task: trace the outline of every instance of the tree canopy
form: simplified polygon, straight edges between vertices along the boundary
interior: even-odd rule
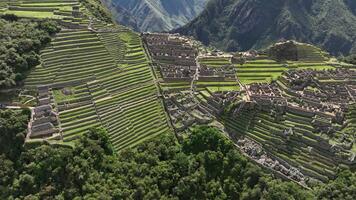
[[[13,86],[17,84],[26,77],[26,72],[40,63],[39,56],[39,51],[51,41],[51,35],[57,33],[60,29],[56,22],[48,20],[34,21],[26,20],[24,19],[18,20],[16,16],[12,15],[3,15],[0,19],[0,88],[5,87]]]
[[[350,172],[344,172],[336,180],[314,191],[309,191],[292,182],[285,182],[265,173],[261,168],[251,162],[238,152],[230,140],[224,137],[217,129],[208,127],[196,127],[189,137],[185,138],[180,145],[173,135],[164,135],[133,148],[124,150],[116,153],[111,146],[107,132],[103,129],[92,129],[79,139],[73,147],[61,145],[51,145],[45,144],[23,148],[19,147],[19,152],[14,154],[5,149],[12,149],[9,145],[0,151],[0,199],[144,199],[248,199],[285,200],[293,199],[297,200],[314,199],[352,199],[355,195],[356,175]],[[7,133],[0,135],[1,146],[5,141],[11,144],[18,145],[19,141],[14,137],[9,137],[11,133],[15,136],[23,133],[28,115],[27,111],[20,112],[8,111],[0,111],[1,129]],[[10,124],[15,124],[12,128]]]
[[[341,61],[355,65],[356,65],[356,54],[352,54],[350,55],[345,57],[341,57],[340,59]]]

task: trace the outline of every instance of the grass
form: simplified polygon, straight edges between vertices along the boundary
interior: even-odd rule
[[[297,145],[296,135],[301,135],[303,140],[316,149],[318,149],[318,144],[317,140],[306,136],[300,131],[305,131],[302,129],[294,129],[295,133],[289,141],[278,133],[292,126],[292,124],[299,124],[291,121],[274,122],[273,118],[267,113],[261,112],[256,114],[255,118],[251,118],[251,114],[244,113],[248,111],[243,110],[244,115],[240,115],[239,119],[231,120],[224,120],[227,122],[226,127],[231,127],[230,131],[233,130],[241,134],[244,134],[248,137],[262,144],[269,149],[269,152],[281,158],[294,166],[309,170],[314,177],[318,178],[326,176],[333,176],[334,174],[335,165],[331,163],[321,154],[315,153],[311,153],[307,150],[303,149],[303,145]],[[287,115],[292,116],[291,120],[294,120],[293,116],[301,119],[301,117],[287,113]],[[273,147],[273,151],[268,147]]]
[[[210,67],[220,67],[226,65],[231,65],[230,58],[218,57],[206,57],[208,58],[203,58],[199,59],[199,63],[203,65],[206,65]]]
[[[61,102],[67,100],[72,99],[76,96],[74,94],[68,95],[63,94],[62,90],[53,90],[53,92],[54,98],[56,102]],[[72,91],[72,88],[65,88],[68,90]]]
[[[8,10],[3,13],[5,14],[13,14],[19,16],[17,17],[32,18],[46,18],[57,19],[61,19],[64,17],[62,16],[56,15],[52,12],[47,12],[29,11],[24,11]]]
[[[210,92],[225,91],[239,91],[240,89],[240,87],[238,86],[224,86],[220,87],[207,87],[207,90],[211,91]]]
[[[45,49],[41,55],[43,63],[31,72],[25,84],[30,88],[45,83],[57,83],[61,82],[71,85],[73,80],[82,82],[74,83],[79,86],[68,88],[75,91],[73,95],[64,95],[61,90],[53,90],[54,98],[61,110],[59,114],[64,132],[64,142],[71,142],[80,136],[90,127],[102,126],[107,129],[110,137],[116,149],[120,149],[134,146],[141,142],[165,132],[170,132],[162,104],[157,97],[157,90],[153,81],[153,76],[145,53],[138,35],[126,29],[123,30],[119,27],[115,27],[123,31],[114,33],[93,34],[85,29],[71,30],[64,30],[59,33],[53,43]],[[83,81],[88,77],[94,80]]]
[[[325,64],[327,63],[316,61],[318,62],[305,63],[307,62],[294,62],[290,61],[285,65],[277,62],[273,60],[263,59],[258,59],[256,60],[248,61],[243,65],[234,65],[237,69],[237,75],[240,80],[243,84],[262,83],[269,83],[273,80],[277,80],[281,76],[284,71],[291,69],[309,69],[320,70],[335,69],[335,67]]]

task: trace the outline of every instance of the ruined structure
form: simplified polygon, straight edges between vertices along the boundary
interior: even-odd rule
[[[320,180],[325,181],[333,177],[333,172],[329,171],[324,171],[315,166],[321,165],[336,166],[340,163],[351,165],[356,165],[354,148],[355,140],[353,136],[355,129],[349,128],[354,120],[350,114],[350,106],[356,103],[355,100],[356,95],[355,90],[355,70],[351,69],[339,68],[341,69],[318,71],[309,69],[307,70],[291,70],[284,73],[282,77],[270,84],[252,84],[247,86],[246,94],[248,101],[242,102],[235,109],[232,113],[239,113],[233,116],[238,120],[244,120],[248,119],[248,126],[243,128],[245,134],[262,143],[267,152],[287,152],[291,151],[295,153],[281,159],[280,162],[284,160],[286,164],[298,167],[297,163],[301,163],[302,168],[301,172],[306,175]],[[293,157],[302,156],[310,156],[313,160],[293,161]],[[277,153],[271,153],[276,159],[280,159]],[[313,162],[319,163],[316,165],[309,164]],[[296,153],[303,150],[303,154]],[[309,169],[316,170],[312,173]]]
[[[179,132],[185,130],[194,124],[198,125],[199,124],[207,124],[211,122],[213,118],[207,109],[203,106],[196,102],[190,92],[166,92],[164,95],[165,104],[171,119],[173,125],[175,130]]]
[[[143,34],[143,38],[149,49],[151,55],[156,65],[158,65],[163,78],[165,82],[184,81],[191,81],[197,69],[196,59],[198,52],[192,45],[189,40],[176,34],[175,35],[169,34],[162,34],[159,33],[155,34]]]
[[[31,119],[30,120],[28,130],[28,139],[43,138],[48,138],[53,136],[54,135],[59,133],[59,129],[56,127],[58,124],[58,115],[53,108],[51,104],[51,95],[49,86],[38,86],[38,106],[32,109]]]
[[[215,82],[224,81],[236,81],[236,71],[234,67],[228,65],[220,67],[209,67],[205,65],[202,65],[199,70],[199,80],[202,81],[217,81]]]

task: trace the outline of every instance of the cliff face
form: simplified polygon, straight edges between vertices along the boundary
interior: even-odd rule
[[[346,54],[356,51],[356,1],[352,0],[245,0],[212,0],[208,4],[203,12],[191,22],[183,27],[174,31],[184,34],[193,36],[200,40],[207,45],[213,45],[224,50],[232,51],[264,48],[275,42],[285,39],[290,39],[317,45],[327,50],[333,54]]]
[[[104,0],[107,6],[111,11],[118,22],[123,25],[129,26],[133,28],[138,31],[149,31],[154,32],[167,31],[176,28],[185,24],[189,22],[201,12],[205,6],[207,0]]]

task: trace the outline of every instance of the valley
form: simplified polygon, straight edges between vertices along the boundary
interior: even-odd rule
[[[113,16],[118,23],[132,28],[136,31],[143,32],[157,32],[168,31],[174,28],[177,28],[187,23],[199,15],[204,8],[208,1],[209,0],[138,0],[104,0],[104,2],[111,12]]]

